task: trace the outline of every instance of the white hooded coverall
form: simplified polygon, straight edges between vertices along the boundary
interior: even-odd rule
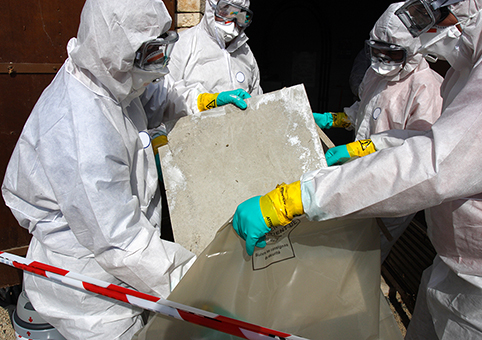
[[[180,245],[160,239],[161,202],[154,154],[146,130],[157,126],[164,120],[162,106],[165,100],[164,87],[158,86],[149,92],[150,96],[139,99],[140,91],[132,91],[132,71],[135,52],[143,42],[156,38],[170,27],[171,20],[162,0],[87,0],[83,9],[77,38],[72,38],[68,45],[69,57],[39,99],[26,123],[9,162],[2,188],[3,197],[22,227],[26,228],[33,235],[26,257],[115,284],[132,287],[142,292],[165,298],[194,260],[194,255]],[[24,273],[24,287],[32,304],[45,320],[54,326],[68,339],[129,339],[142,326],[141,309],[93,294],[73,289],[32,274]]]
[[[182,110],[182,104],[178,103],[181,99],[187,102],[187,114],[191,114],[199,111],[197,107],[197,96],[202,93],[217,93],[242,88],[253,96],[263,94],[260,84],[260,78],[259,69],[255,58],[247,43],[248,38],[243,30],[227,47],[221,35],[216,29],[214,11],[208,0],[206,0],[205,14],[199,24],[187,30],[180,33],[180,37],[173,50],[169,64],[170,73],[165,77],[173,87],[178,97],[174,100],[169,99],[174,105],[173,109],[178,112]],[[233,0],[230,2],[249,8],[250,0]],[[215,4],[218,0],[213,0]]]
[[[431,126],[439,117],[442,105],[442,99],[440,95],[440,88],[443,78],[430,68],[427,62],[417,50],[420,46],[420,39],[412,36],[394,12],[404,3],[392,3],[377,21],[370,33],[370,39],[395,44],[405,48],[407,52],[406,63],[400,72],[393,76],[382,76],[370,67],[366,72],[359,89],[359,95],[361,99],[345,110],[351,121],[356,127],[356,140],[367,139],[372,134],[394,129],[403,130],[413,130],[424,131],[429,130]]]
[[[465,28],[460,41],[460,53],[455,64],[448,72],[442,86],[443,107],[441,116],[433,125],[430,131],[406,139],[401,145],[381,150],[343,165],[321,169],[304,174],[301,179],[302,200],[305,213],[310,219],[321,220],[344,217],[353,218],[403,216],[426,208],[429,237],[438,254],[434,263],[424,274],[417,301],[417,306],[408,330],[407,339],[482,339],[482,177],[480,173],[482,166],[482,33],[482,0],[465,0],[451,7],[456,15],[463,13],[471,17]],[[372,135],[375,145],[384,144],[383,136]]]
[[[368,139],[373,134],[389,130],[411,130],[424,131],[429,130],[431,126],[440,116],[442,107],[442,99],[440,93],[440,88],[443,78],[430,68],[426,60],[417,51],[420,46],[420,39],[412,36],[395,13],[395,12],[404,2],[392,3],[377,21],[370,33],[370,39],[398,45],[406,49],[407,54],[406,63],[398,74],[391,76],[382,76],[370,67],[366,72],[359,89],[359,100],[350,107],[345,108],[345,112],[355,128],[356,140]],[[415,214],[402,217],[381,219],[393,238],[390,242],[381,234],[381,255],[382,261],[387,257],[390,249],[406,228]]]

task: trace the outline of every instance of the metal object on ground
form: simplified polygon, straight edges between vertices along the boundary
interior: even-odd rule
[[[44,320],[36,311],[30,302],[24,290],[22,291],[18,299],[17,307],[13,314],[12,321],[15,333],[17,339],[23,339],[42,340],[46,339],[53,340],[65,340],[65,338],[51,325]]]

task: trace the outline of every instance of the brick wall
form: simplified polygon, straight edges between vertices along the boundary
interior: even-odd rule
[[[177,0],[176,11],[176,28],[178,32],[194,26],[198,24],[203,16],[205,5],[205,0]]]

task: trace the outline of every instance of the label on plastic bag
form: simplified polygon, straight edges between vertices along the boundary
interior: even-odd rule
[[[253,265],[253,270],[260,270],[265,268],[272,264],[290,259],[295,257],[293,247],[289,235],[300,223],[299,219],[295,219],[289,224],[285,226],[280,226],[272,229],[266,236],[267,244],[265,248],[255,248],[255,251],[252,257]]]

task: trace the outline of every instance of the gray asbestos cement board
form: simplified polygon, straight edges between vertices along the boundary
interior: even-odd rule
[[[159,149],[170,214],[175,241],[198,255],[211,242],[219,228],[232,217],[238,204],[253,196],[266,194],[282,182],[289,183],[300,179],[303,173],[326,166],[322,145],[318,136],[310,105],[303,85],[298,85],[248,99],[248,108],[243,111],[232,105],[215,108],[198,115],[184,117],[179,120],[169,134],[169,143]]]

